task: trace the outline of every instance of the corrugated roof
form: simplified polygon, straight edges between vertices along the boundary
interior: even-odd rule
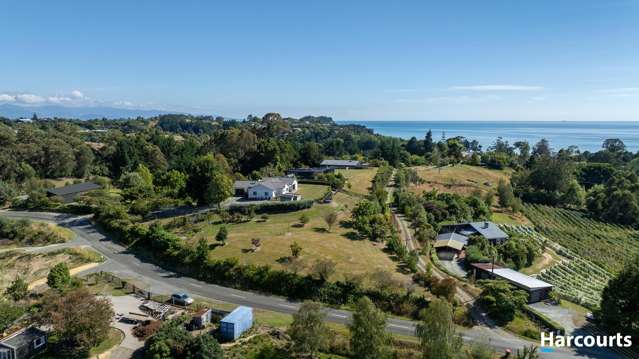
[[[455,240],[449,239],[451,240],[437,240],[435,243],[434,247],[436,248],[449,247],[457,250],[460,251],[463,249],[464,245],[463,243]]]
[[[83,183],[75,184],[57,188],[50,188],[46,191],[55,195],[62,196],[75,193],[79,193],[86,192],[92,190],[100,189],[103,187],[93,182],[85,182]]]
[[[436,240],[446,240],[446,241],[450,240],[454,240],[460,242],[464,245],[468,245],[468,237],[465,236],[454,232],[447,232],[449,233],[445,233],[439,234],[436,238]]]
[[[246,190],[252,187],[259,185],[263,185],[273,190],[276,190],[284,188],[284,186],[294,184],[292,183],[296,181],[296,177],[284,176],[282,177],[266,177],[260,180],[255,181],[247,180],[239,180],[234,182],[234,189],[241,189]]]
[[[248,314],[252,314],[252,308],[243,306],[239,306],[229,314],[220,321],[225,322],[234,323],[241,319],[246,315]]]
[[[496,276],[509,282],[517,286],[532,290],[534,289],[549,288],[553,287],[553,285],[538,279],[508,268],[501,267],[497,265],[494,266],[494,270],[491,269],[492,265],[491,263],[473,263],[472,266],[492,273]]]
[[[491,222],[486,221],[482,222],[472,222],[468,224],[471,226],[483,236],[487,239],[495,239],[508,238],[508,235],[504,232],[496,225]]]
[[[330,159],[326,160],[323,160],[321,163],[322,166],[360,166],[361,162],[357,160],[341,160]]]

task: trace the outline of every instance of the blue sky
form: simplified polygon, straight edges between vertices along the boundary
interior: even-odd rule
[[[274,111],[287,115],[324,114],[338,119],[365,120],[639,120],[639,0],[565,1],[321,1],[23,1],[3,0],[0,4],[0,102],[40,104],[54,103],[69,106],[98,105],[175,110],[240,117]]]

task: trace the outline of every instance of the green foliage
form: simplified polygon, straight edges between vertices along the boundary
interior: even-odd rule
[[[171,320],[164,323],[158,331],[150,338],[145,342],[145,358],[150,359],[169,359],[186,357],[188,347],[193,337],[186,331],[181,321],[177,320]],[[196,342],[196,348],[198,345]]]
[[[618,332],[635,337],[639,337],[639,256],[632,261],[629,261],[622,270],[616,277],[609,281],[602,294],[601,309],[598,316],[603,326],[611,333]]]
[[[186,348],[186,359],[224,359],[224,354],[222,348],[217,341],[212,335],[208,334],[204,334],[191,338]]]
[[[187,188],[191,197],[197,200],[198,204],[218,204],[227,198],[232,194],[233,183],[229,175],[230,169],[225,158],[221,155],[216,156],[210,155],[206,155],[197,158],[194,163],[193,168],[191,169],[189,178],[187,182]]]
[[[512,320],[517,312],[527,303],[528,296],[526,292],[512,287],[509,283],[502,280],[483,280],[478,282],[482,289],[479,300],[493,318],[501,323],[506,323]]]
[[[15,189],[10,184],[0,180],[0,206],[4,205],[8,202],[15,197],[16,193]]]
[[[290,245],[291,252],[291,256],[294,258],[298,258],[300,255],[302,251],[302,247],[295,241]]]
[[[451,305],[445,300],[435,299],[429,304],[428,308],[423,310],[421,314],[422,320],[417,326],[416,334],[420,341],[421,350],[423,359],[454,359],[459,357],[462,347],[462,339],[456,332]]]
[[[226,226],[221,226],[218,231],[215,238],[217,242],[225,243],[225,242],[228,237],[228,230]]]
[[[386,329],[386,317],[383,312],[377,309],[370,299],[366,297],[362,297],[356,302],[353,314],[353,318],[349,328],[351,334],[350,345],[353,355],[358,358],[367,359],[382,359],[391,357],[390,344],[390,336]]]
[[[21,277],[17,277],[10,285],[5,291],[5,294],[10,297],[14,301],[19,301],[25,298],[28,294],[28,285]]]
[[[51,288],[62,290],[66,289],[71,283],[71,278],[68,266],[63,262],[62,262],[55,265],[50,271],[47,278],[47,285]]]
[[[300,216],[299,221],[302,226],[305,226],[310,220],[309,216],[305,213]]]
[[[36,225],[32,221],[25,219],[16,220],[0,217],[0,238],[11,240],[15,244],[23,246],[44,245],[63,242],[67,239],[58,233],[52,231],[46,224]]]
[[[19,318],[25,313],[25,309],[20,305],[3,300],[0,299],[0,332],[4,332],[11,324]]]
[[[312,357],[328,345],[330,330],[325,323],[325,314],[321,309],[321,304],[307,301],[302,304],[297,312],[293,316],[293,321],[288,330],[290,336],[292,341],[292,350],[299,355],[309,355]]]
[[[67,345],[77,352],[85,352],[107,338],[112,318],[115,314],[108,299],[97,297],[84,288],[80,288],[64,292],[51,291],[46,294],[42,301],[42,308],[38,318],[39,324],[51,326],[63,345]]]

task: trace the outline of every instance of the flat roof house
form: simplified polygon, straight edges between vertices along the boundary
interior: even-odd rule
[[[328,160],[323,160],[320,165],[322,167],[329,167],[345,169],[354,168],[362,168],[365,166],[360,162],[362,161],[354,160],[344,160],[326,159]]]
[[[286,199],[298,199],[299,196],[292,196],[298,191],[298,184],[297,179],[293,176],[285,176],[283,177],[268,177],[255,181],[235,181],[234,186],[234,191],[236,196],[243,196],[251,200],[274,200],[279,198]]]
[[[533,303],[547,299],[553,287],[553,285],[533,277],[526,275],[514,270],[489,263],[472,263],[471,265],[475,271],[475,277],[479,279],[502,279],[527,292],[529,296],[528,303]]]
[[[0,359],[26,359],[34,356],[46,348],[47,340],[47,333],[33,326],[31,326],[0,340]]]
[[[61,197],[65,203],[69,203],[75,201],[78,195],[94,190],[100,189],[103,187],[93,182],[86,182],[55,188],[50,188],[46,190],[48,198],[54,196]]]

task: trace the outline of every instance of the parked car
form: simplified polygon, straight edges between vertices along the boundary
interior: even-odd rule
[[[183,293],[174,293],[176,294],[172,294],[170,299],[171,303],[185,306],[190,305],[194,302],[193,298],[188,295],[189,294]]]

